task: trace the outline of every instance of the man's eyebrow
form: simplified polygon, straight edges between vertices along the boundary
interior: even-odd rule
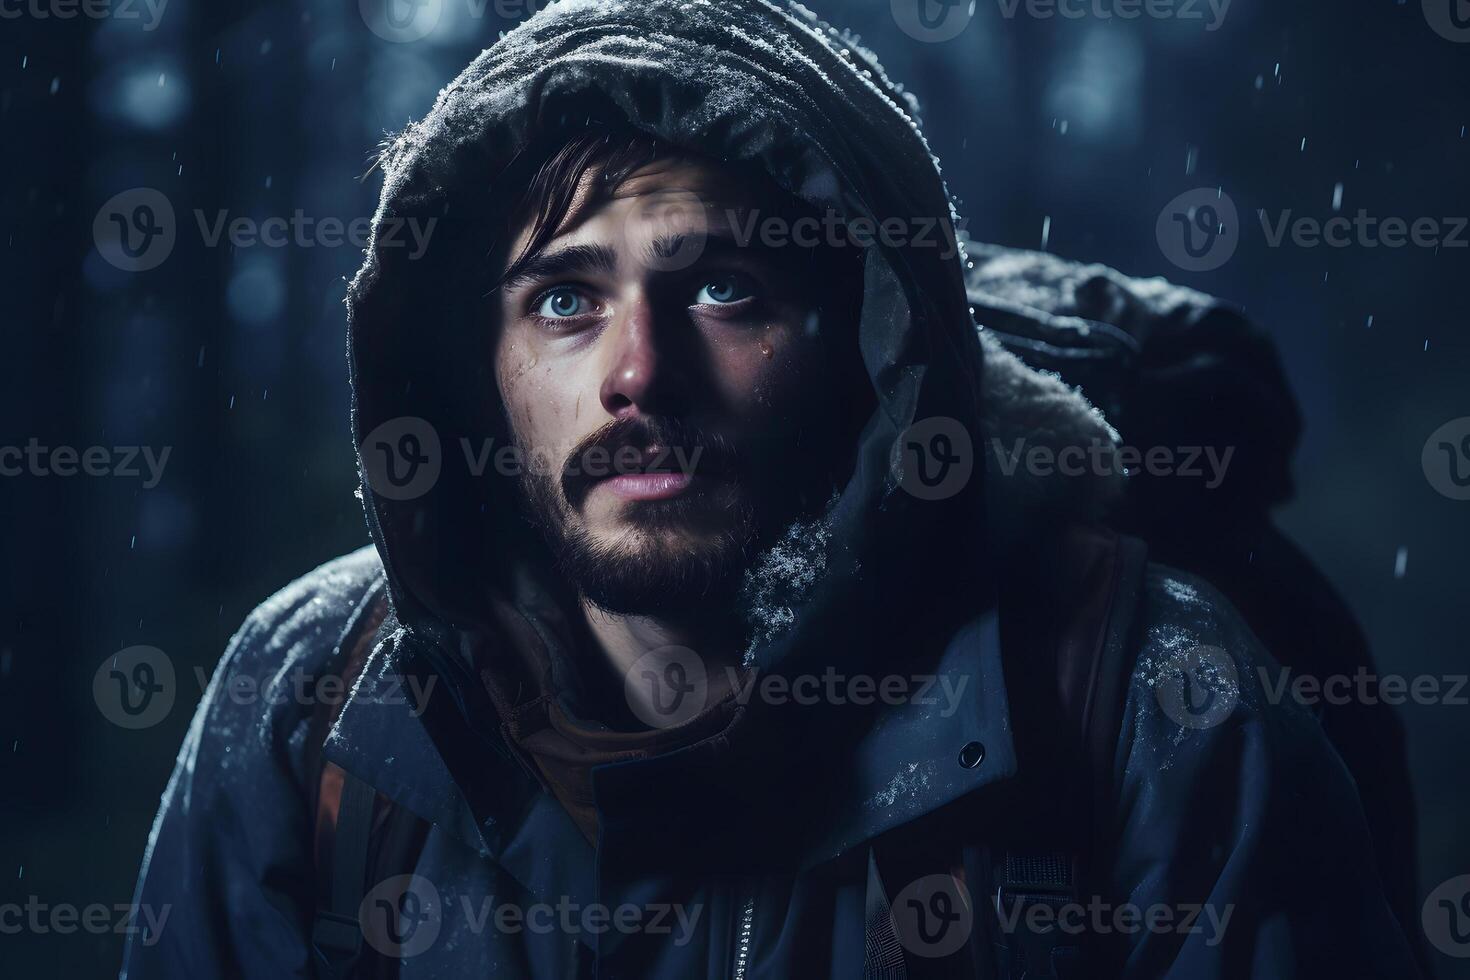
[[[751,238],[743,240],[731,230],[723,227],[716,227],[697,234],[683,233],[659,237],[648,244],[644,250],[644,259],[662,262],[678,258],[686,248],[695,250],[696,254],[691,264],[706,256],[748,255],[760,259],[768,259],[774,250],[761,241]]]
[[[498,287],[503,290],[512,290],[530,283],[564,276],[591,273],[615,275],[618,267],[616,252],[610,247],[605,245],[573,245],[547,252],[543,252],[518,262]]]
[[[618,272],[617,252],[606,244],[581,244],[545,251],[517,262],[495,289],[502,291],[511,291],[529,284],[568,276],[595,273],[614,277]],[[659,237],[645,246],[645,258],[665,262],[680,255],[687,248],[697,248],[699,252],[695,259],[722,254],[749,254],[753,257],[764,257],[769,250],[755,242],[741,243],[729,229],[717,228],[697,235],[685,233]]]
[[[646,244],[643,250],[643,258],[651,263],[662,262],[676,258],[688,247],[698,248],[702,254],[705,242],[703,238],[685,233],[661,236]]]

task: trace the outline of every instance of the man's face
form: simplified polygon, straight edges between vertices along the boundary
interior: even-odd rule
[[[788,255],[735,244],[730,218],[749,216],[757,198],[713,163],[668,157],[636,171],[606,199],[582,208],[590,179],[579,190],[568,223],[500,289],[501,326],[493,355],[506,416],[523,458],[551,458],[561,472],[524,472],[520,489],[571,583],[598,606],[624,613],[690,612],[698,603],[727,597],[758,544],[831,494],[835,407],[819,330],[817,291],[829,288]],[[510,250],[518,257],[531,235],[527,226]]]

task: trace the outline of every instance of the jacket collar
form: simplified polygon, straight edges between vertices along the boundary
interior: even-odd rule
[[[514,761],[492,751],[483,751],[478,734],[451,727],[462,715],[447,689],[430,688],[428,678],[416,686],[409,681],[419,675],[405,667],[399,654],[404,633],[381,634],[324,744],[324,757],[374,786],[378,792],[500,866],[530,891],[539,896],[564,895],[584,904],[596,899],[591,847],[559,803],[538,788]],[[469,778],[456,779],[453,771],[471,765],[486,775],[477,784],[494,792],[471,792]],[[588,860],[545,861],[547,853],[584,855]]]
[[[591,868],[593,852],[566,813],[514,760],[484,749],[477,735],[453,726],[460,713],[446,691],[434,691],[427,680],[415,686],[396,653],[401,632],[378,641],[327,739],[325,757],[375,786],[383,795],[498,863],[528,885],[542,875],[530,854],[533,835],[541,853],[584,854],[589,860],[557,863]],[[1001,661],[997,612],[993,608],[956,631],[930,672],[910,678],[907,698],[887,705],[842,759],[811,761],[825,770],[838,766],[847,776],[825,824],[807,837],[798,861],[805,868],[832,859],[883,833],[920,818],[980,788],[1013,776],[1017,765]],[[708,757],[694,747],[658,757],[598,767],[594,779],[599,802],[616,801],[604,814],[603,847],[646,831],[680,809],[681,797]],[[556,887],[565,893],[574,886],[562,881]],[[424,692],[423,705],[415,705],[417,693]]]
[[[432,689],[425,684],[416,688],[397,662],[395,637],[380,635],[324,743],[324,758],[372,784],[384,796],[483,854],[494,854],[502,836],[494,820],[484,823],[477,819],[425,724],[423,715],[434,707],[435,700],[449,697],[435,677]]]
[[[813,846],[804,863],[815,864],[855,848],[873,838],[933,812],[982,787],[1010,778],[1018,768],[1001,661],[998,611],[992,609],[959,630],[940,657],[927,691],[919,690],[928,677],[915,684],[913,697],[889,708],[859,742],[849,764],[856,777],[853,797],[837,811],[843,815]]]

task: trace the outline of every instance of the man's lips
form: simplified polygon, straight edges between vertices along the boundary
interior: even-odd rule
[[[682,447],[672,448],[658,443],[640,447],[626,446],[604,452],[604,458],[610,460],[610,465],[595,465],[584,456],[582,466],[564,479],[564,488],[570,501],[576,502],[597,488],[605,488],[624,500],[657,500],[675,497],[710,478],[727,479],[732,475],[728,460],[699,446],[692,449]]]
[[[605,488],[620,498],[627,500],[659,500],[673,498],[685,492],[693,484],[695,476],[682,472],[651,472],[643,473],[616,475],[597,482],[595,486]]]

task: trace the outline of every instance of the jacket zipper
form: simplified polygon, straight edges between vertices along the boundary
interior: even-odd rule
[[[752,884],[741,903],[738,919],[732,980],[746,980],[750,960],[754,913],[755,890]]]

